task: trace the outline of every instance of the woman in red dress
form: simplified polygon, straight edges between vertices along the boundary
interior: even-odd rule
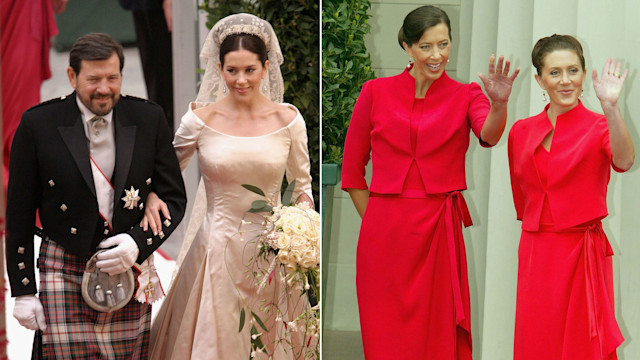
[[[471,220],[461,191],[465,189],[465,156],[469,143],[469,135],[472,130],[483,146],[491,146],[497,143],[505,128],[508,98],[518,69],[509,77],[509,61],[503,66],[503,58],[490,58],[488,76],[481,75],[490,103],[477,83],[463,84],[448,77],[445,71],[451,48],[450,22],[446,13],[435,6],[422,6],[408,14],[399,33],[399,43],[412,59],[412,64],[401,74],[392,77],[375,79],[365,83],[354,108],[346,139],[342,171],[342,188],[348,191],[359,213],[363,217],[357,251],[357,291],[364,351],[366,359],[429,359],[448,360],[471,359],[470,315],[466,257],[461,224],[471,225]],[[370,186],[365,182],[365,168],[371,154],[373,174]]]
[[[580,100],[586,75],[584,58],[581,45],[575,38],[563,34],[539,39],[533,50],[532,59],[537,71],[535,77],[540,86],[549,95],[550,102],[540,114],[516,122],[510,131],[508,147],[512,187],[517,216],[523,222],[520,242],[514,356],[515,360],[608,360],[617,359],[616,348],[624,341],[615,318],[611,256],[613,252],[600,223],[607,214],[606,197],[611,168],[619,172],[628,170],[634,162],[634,148],[617,103],[628,70],[620,73],[621,65],[612,59],[607,59],[600,80],[595,69],[592,75],[595,93],[601,104],[604,116],[586,109]]]

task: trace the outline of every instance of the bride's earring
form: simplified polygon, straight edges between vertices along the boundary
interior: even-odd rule
[[[262,89],[264,95],[265,93],[265,96],[268,92],[268,88],[266,84],[263,84]]]
[[[547,102],[547,99],[545,91],[543,91],[543,102]]]
[[[222,92],[224,96],[228,95],[229,92],[227,87],[226,84],[223,84],[223,87]]]

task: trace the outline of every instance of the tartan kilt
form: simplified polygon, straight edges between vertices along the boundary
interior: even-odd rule
[[[82,278],[87,260],[65,251],[63,247],[45,237],[42,242],[38,262],[40,274],[40,290],[39,297],[44,309],[47,329],[43,332],[37,331],[32,358],[37,359],[147,359],[150,333],[151,305],[142,304],[133,299],[124,308],[108,313],[96,311],[87,305],[82,296],[81,289]],[[134,266],[134,278],[137,279],[139,273]],[[136,290],[138,285],[136,280]]]

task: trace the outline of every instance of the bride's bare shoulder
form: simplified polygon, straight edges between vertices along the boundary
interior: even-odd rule
[[[275,108],[274,112],[282,126],[286,126],[290,124],[298,115],[298,111],[296,107],[292,105],[286,104],[274,104]]]
[[[206,124],[209,124],[213,119],[226,113],[224,106],[217,102],[214,103],[210,103],[206,105],[193,110],[193,113]]]

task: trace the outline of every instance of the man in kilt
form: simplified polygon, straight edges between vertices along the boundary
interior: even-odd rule
[[[16,297],[14,316],[22,326],[36,331],[33,357],[47,359],[147,359],[151,306],[133,298],[122,308],[108,312],[96,311],[83,300],[81,290],[82,277],[89,258],[100,249],[109,249],[98,254],[97,268],[113,276],[132,270],[136,279],[145,262],[175,228],[183,217],[186,204],[185,190],[177,159],[171,143],[172,135],[161,107],[145,100],[120,94],[124,58],[121,45],[107,35],[92,33],[79,38],[70,51],[69,81],[75,90],[72,94],[37,105],[24,113],[14,139],[11,152],[6,224],[6,260],[12,296]],[[163,220],[162,230],[155,234],[140,227],[147,195],[153,191],[165,201],[173,217]],[[39,297],[35,281],[33,232],[37,211],[42,224],[42,243],[37,261],[40,274]],[[151,296],[162,290],[145,281],[142,287],[135,281],[136,291]]]

